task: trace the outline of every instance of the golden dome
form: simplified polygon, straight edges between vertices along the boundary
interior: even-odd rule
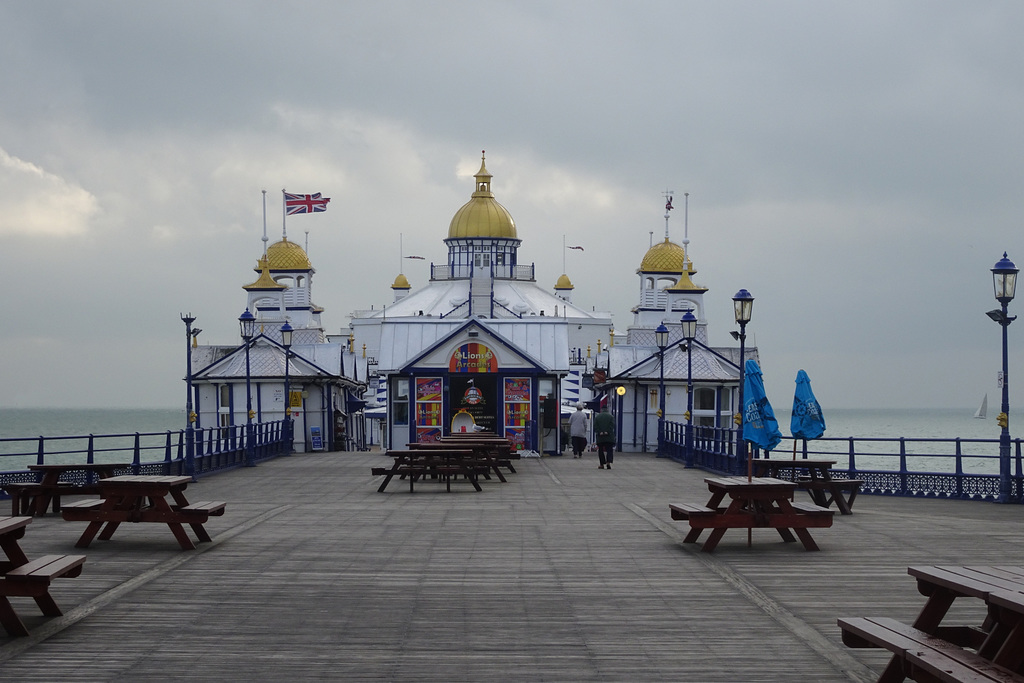
[[[298,245],[289,241],[285,236],[281,241],[274,244],[267,249],[266,256],[270,270],[276,271],[283,270],[312,270],[312,266],[304,250]]]
[[[691,273],[696,273],[696,271],[688,271],[683,268],[679,281],[674,285],[666,289],[666,291],[675,292],[705,292],[709,290],[705,287],[701,287],[693,283],[690,277]]]
[[[475,176],[476,180],[475,188],[471,200],[459,209],[450,223],[448,238],[462,238],[485,237],[518,239],[514,221],[509,212],[495,200],[491,188],[491,176],[485,166],[485,159],[482,158],[481,167]]]
[[[562,274],[558,279],[554,287],[555,290],[559,290],[574,289],[574,286],[566,274]]]
[[[664,242],[652,246],[645,255],[640,266],[639,270],[643,272],[665,272],[678,273],[687,268],[685,250],[680,246],[669,241],[666,237]]]
[[[404,274],[399,274],[392,285],[392,289],[411,289],[411,285],[408,280]]]
[[[266,257],[261,257],[258,262],[257,270],[260,274],[258,279],[253,283],[243,286],[243,289],[250,290],[280,290],[287,289],[287,287],[274,281],[269,272],[268,262]]]

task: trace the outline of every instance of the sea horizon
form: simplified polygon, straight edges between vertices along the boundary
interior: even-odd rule
[[[998,410],[990,407],[987,419],[974,419],[974,408],[836,408],[823,410],[826,426],[825,438],[859,437],[864,438],[966,438],[997,439],[1001,431],[994,418]],[[0,408],[0,438],[23,438],[43,436],[71,436],[76,435],[150,433],[185,429],[186,423],[185,407],[150,408],[18,408]],[[774,409],[781,431],[785,438],[789,436],[790,409]],[[1011,409],[1010,432],[1014,434],[1015,416]]]

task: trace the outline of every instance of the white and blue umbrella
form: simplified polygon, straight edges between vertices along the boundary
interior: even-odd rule
[[[813,440],[821,437],[826,428],[825,422],[821,408],[813,393],[808,375],[802,368],[797,374],[790,428],[794,439],[799,439]]]
[[[756,361],[748,359],[745,366],[743,432],[743,439],[754,444],[766,451],[770,451],[781,442],[782,436],[778,423],[766,394],[760,369]]]

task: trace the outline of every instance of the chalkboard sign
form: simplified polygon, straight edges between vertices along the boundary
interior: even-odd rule
[[[324,447],[323,444],[323,440],[320,426],[311,426],[310,431],[312,446],[312,450],[317,451],[322,451]]]

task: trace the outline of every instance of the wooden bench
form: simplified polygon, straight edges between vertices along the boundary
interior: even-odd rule
[[[821,515],[831,517],[834,515],[834,511],[824,507],[822,507],[813,503],[797,502],[792,502],[791,506],[796,510],[803,514],[814,515]]]
[[[95,510],[102,506],[105,500],[98,498],[96,499],[89,499],[67,503],[62,506],[62,514],[64,519],[70,521],[88,521],[89,518],[78,514],[80,512],[84,514],[90,511]]]
[[[29,636],[28,630],[7,599],[10,595],[32,597],[45,616],[59,616],[63,613],[48,591],[52,579],[60,577],[76,577],[81,574],[86,555],[46,555],[8,570],[0,580],[0,621],[10,636]]]
[[[845,514],[852,506],[865,480],[847,478],[839,479],[824,479],[805,477],[798,477],[797,482],[798,486],[809,491],[814,499],[823,507],[828,507],[834,502],[838,503],[835,496],[842,496],[842,492],[847,492],[848,496],[844,498],[845,506],[840,506],[840,510]]]
[[[208,517],[213,516],[220,516],[224,515],[226,508],[226,502],[222,501],[200,501],[183,506],[172,506],[176,511],[187,515],[201,517],[203,521],[207,521]]]
[[[718,514],[718,511],[704,506],[685,503],[673,504],[669,504],[672,520],[688,520],[694,517],[698,517],[702,515],[711,516]]]
[[[985,681],[996,681],[1002,683],[1024,683],[1024,677],[1004,667],[1000,666],[969,650],[893,619],[856,617],[838,619],[844,645],[855,648],[883,648],[889,650],[901,664],[903,675],[917,681],[940,681],[946,683]],[[895,679],[882,675],[887,681]]]
[[[683,503],[669,504],[672,520],[688,520],[692,529],[723,528],[746,528],[790,526],[794,523],[791,516],[775,515],[773,519],[765,520],[758,519],[755,514],[745,511],[727,514],[725,508],[713,509],[705,506]],[[807,518],[800,520],[800,528],[815,527],[830,528],[834,511],[809,503],[791,503],[799,516]]]
[[[100,491],[95,484],[85,484],[79,485],[66,482],[55,484],[45,484],[33,482],[13,482],[2,486],[11,497],[12,509],[12,516],[24,515],[43,514],[45,510],[36,510],[36,501],[39,496],[47,496],[51,502],[53,512],[58,513],[61,509],[61,496],[78,495],[94,495]]]

